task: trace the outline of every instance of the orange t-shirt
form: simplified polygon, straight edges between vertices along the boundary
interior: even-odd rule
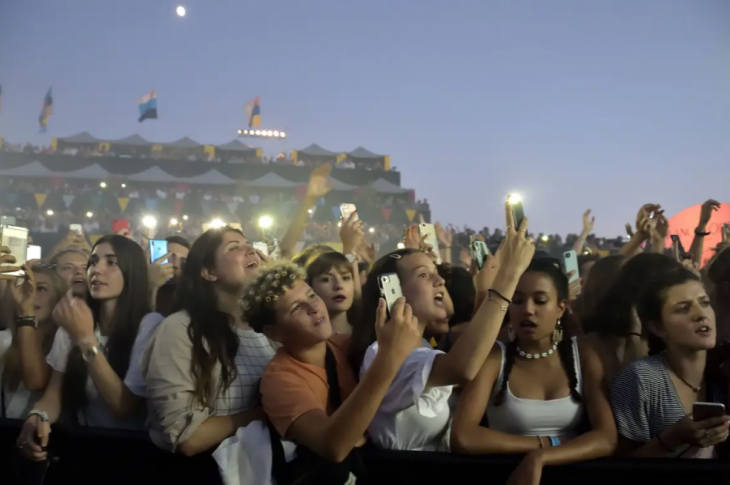
[[[261,383],[262,404],[266,414],[281,436],[285,437],[290,425],[304,414],[315,409],[321,409],[329,415],[333,410],[329,409],[328,402],[329,387],[325,368],[300,362],[289,355],[284,348],[280,348],[265,370]],[[328,345],[336,358],[341,397],[343,401],[351,394],[357,383],[355,375],[350,366],[347,359],[350,338],[349,335],[333,335],[328,341]]]

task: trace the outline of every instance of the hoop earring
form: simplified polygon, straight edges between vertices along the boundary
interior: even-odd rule
[[[563,329],[561,324],[558,320],[555,330],[553,331],[552,338],[553,343],[556,344],[560,343],[563,339]]]
[[[508,325],[507,333],[508,337],[508,339],[510,342],[514,342],[516,338],[516,336],[512,326],[510,325]]]

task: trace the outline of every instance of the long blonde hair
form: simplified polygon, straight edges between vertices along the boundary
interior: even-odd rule
[[[19,349],[18,329],[13,320],[11,329],[12,339],[11,345],[6,352],[2,360],[2,384],[12,391],[16,390],[22,380],[20,348]],[[34,265],[31,269],[35,275],[44,275],[50,280],[50,289],[54,292],[52,305],[54,307],[65,293],[67,288],[65,282],[55,269],[47,266],[39,265]],[[38,322],[37,332],[41,335],[41,346],[43,355],[47,355],[50,351],[54,340],[57,327],[50,316],[44,321]]]

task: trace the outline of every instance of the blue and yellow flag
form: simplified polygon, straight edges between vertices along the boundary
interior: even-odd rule
[[[261,119],[260,100],[258,96],[251,101],[245,105],[244,110],[247,116],[249,128],[258,127],[261,125]]]
[[[53,107],[52,86],[48,91],[44,99],[42,110],[39,118],[40,130],[41,133],[45,133],[47,130],[48,121],[50,117],[53,113]]]

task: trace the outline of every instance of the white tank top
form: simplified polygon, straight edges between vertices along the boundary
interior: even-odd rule
[[[492,402],[502,386],[506,349],[503,343],[498,341],[502,352],[502,358],[499,376],[494,386],[486,412],[489,428],[514,435],[531,436],[552,436],[564,438],[574,437],[584,415],[584,404],[576,402],[569,396],[563,398],[551,400],[540,400],[517,398],[510,390],[508,381],[503,402],[497,407]],[[576,338],[572,338],[572,346],[578,391],[582,394],[583,390],[579,351]]]

